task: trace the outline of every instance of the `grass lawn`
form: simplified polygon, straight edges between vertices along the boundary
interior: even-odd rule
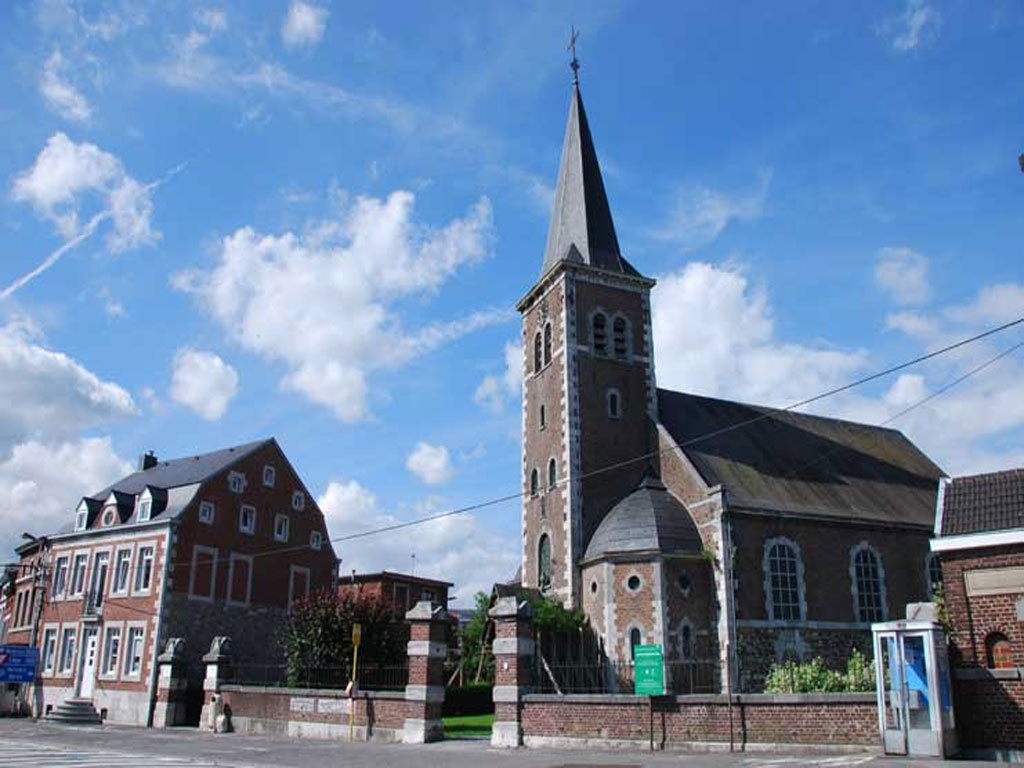
[[[446,738],[486,737],[490,735],[495,714],[484,714],[443,717],[444,729]]]

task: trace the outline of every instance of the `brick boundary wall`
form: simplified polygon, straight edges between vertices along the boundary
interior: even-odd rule
[[[858,694],[742,694],[733,696],[733,737],[736,750],[760,750],[795,746],[829,749],[878,749],[880,743],[875,693]],[[523,743],[529,747],[556,747],[647,748],[651,739],[651,698],[632,695],[582,695],[526,694],[521,699]],[[653,740],[655,749],[729,749],[729,718],[727,695],[691,695],[665,698],[653,704]]]
[[[321,738],[347,741],[349,734],[349,713],[352,702],[343,691],[333,690],[222,685],[220,691],[224,706],[230,708],[232,728],[235,732],[262,735],[285,736],[293,738]],[[354,741],[402,742],[407,709],[404,691],[394,692],[359,692],[355,699]]]
[[[1015,761],[1021,761],[1024,757],[1024,669],[1015,668],[1002,670],[964,669],[954,670],[954,709],[956,716],[959,742],[970,754],[1013,752]]]

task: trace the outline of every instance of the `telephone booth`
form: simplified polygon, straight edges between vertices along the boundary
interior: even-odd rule
[[[953,715],[951,686],[945,634],[941,626],[929,621],[903,621],[872,624],[879,724],[884,753],[896,755],[947,757],[957,752],[957,741]]]

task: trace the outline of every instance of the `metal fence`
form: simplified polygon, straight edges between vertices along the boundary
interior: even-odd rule
[[[614,662],[610,661],[569,664],[548,664],[539,656],[534,659],[532,679],[532,691],[539,693],[580,694],[602,694],[623,693],[630,694],[634,692],[635,669],[632,662]],[[664,667],[666,694],[681,695],[701,693],[716,693],[718,688],[717,665],[716,660],[666,660]]]
[[[272,687],[292,687],[318,689],[344,689],[351,679],[350,666],[321,666],[290,669],[284,665],[235,664],[231,667],[230,682],[239,685],[254,685]],[[403,691],[408,681],[408,665],[386,665],[369,664],[358,666],[358,688],[365,691]]]

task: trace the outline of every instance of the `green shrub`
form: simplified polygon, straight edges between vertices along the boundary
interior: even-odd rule
[[[854,649],[849,657],[845,672],[828,668],[823,660],[819,657],[808,662],[798,663],[791,661],[773,665],[766,678],[764,689],[766,693],[826,693],[867,692],[875,690],[875,673],[874,662],[867,660],[861,652]]]

